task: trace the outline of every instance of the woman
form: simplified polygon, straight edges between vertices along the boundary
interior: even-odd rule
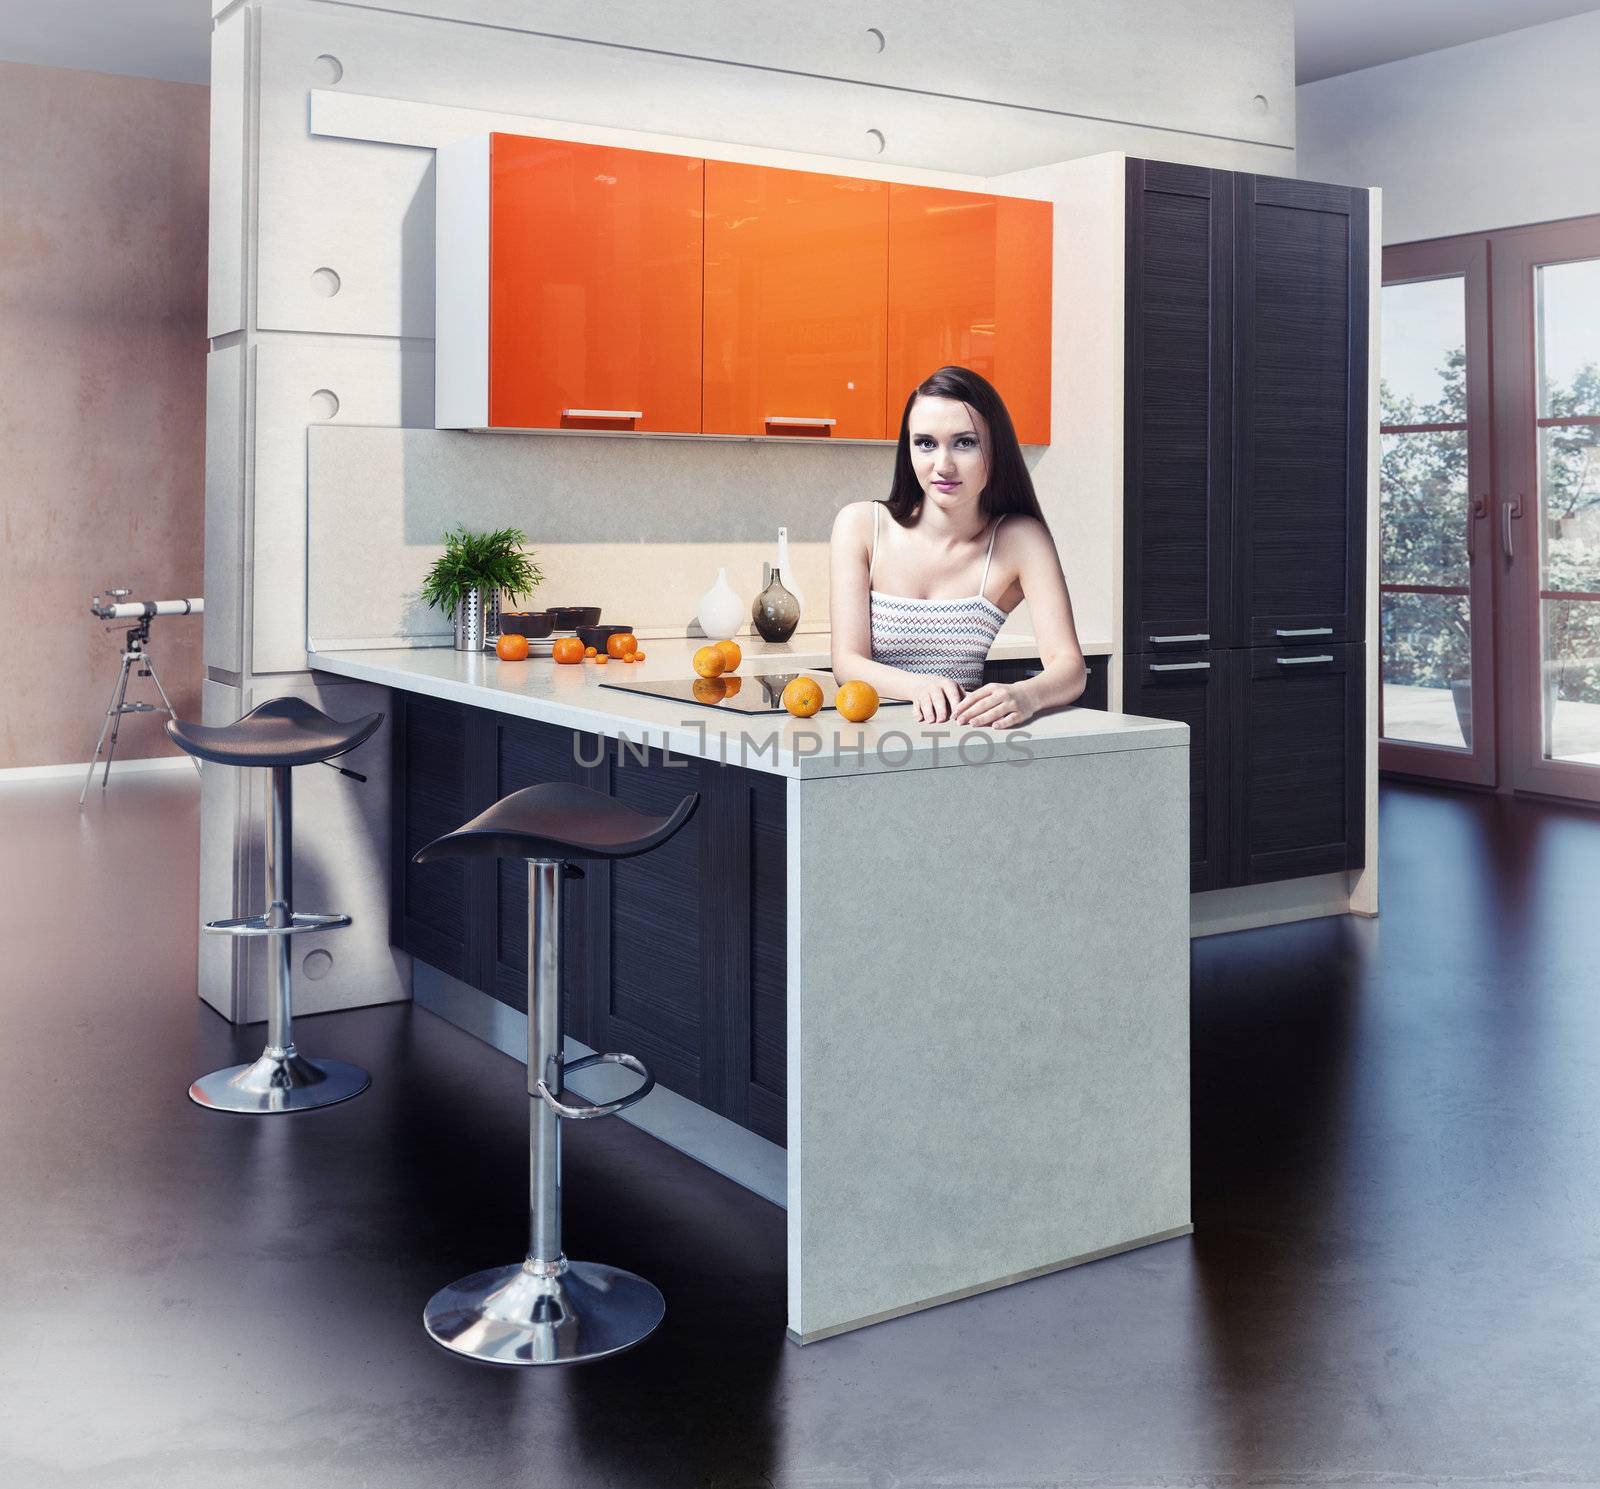
[[[913,390],[903,414],[888,502],[862,501],[845,506],[835,518],[830,548],[832,665],[836,678],[866,680],[883,695],[913,700],[918,721],[1010,728],[1080,697],[1087,674],[1059,558],[1042,514],[1008,413],[993,386],[969,369],[945,366]],[[1011,683],[982,683],[983,662],[1005,618],[1026,597],[1044,669],[1033,678]]]

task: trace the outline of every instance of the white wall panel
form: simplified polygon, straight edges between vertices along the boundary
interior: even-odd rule
[[[656,136],[647,146],[750,160],[741,146],[811,155],[810,167],[857,172],[863,164],[938,169],[947,183],[1113,150],[1290,175],[1293,151],[986,104],[553,40],[537,36],[361,11],[272,7],[261,15],[262,66],[260,137],[258,326],[377,335],[431,335],[433,188],[430,155],[415,149],[310,136],[307,96],[327,71],[319,56],[338,57],[342,91],[506,114],[500,125],[538,134],[553,121]],[[570,127],[547,131],[591,140],[601,137]],[[888,142],[880,156],[869,132],[880,129]],[[329,294],[328,269],[339,276],[338,293]]]
[[[1600,89],[1595,86],[1600,53],[1599,11],[1307,84],[1298,90],[1304,174],[1311,179],[1380,186],[1385,192],[1383,242],[1393,244],[1600,213]]]
[[[218,337],[241,329],[244,325],[245,203],[247,173],[248,33],[250,14],[240,10],[217,24],[213,30],[210,82],[208,292],[207,336]]]
[[[884,0],[870,8],[855,0],[812,0],[806,5],[699,0],[669,5],[649,0],[366,0],[372,8],[772,69],[1284,145],[1293,144],[1293,20],[1291,0],[1243,0],[1197,5],[1191,0],[1013,0],[991,5],[952,5],[946,0]]]
[[[205,510],[203,650],[205,666],[237,673],[243,666],[242,618],[249,585],[247,554],[243,546],[246,476],[244,431],[242,425],[245,403],[244,374],[246,354],[243,342],[210,352],[207,364],[205,479]]]
[[[300,671],[306,667],[306,598],[307,428],[315,422],[431,426],[433,414],[432,344],[361,342],[324,337],[272,337],[261,340],[257,354],[255,389],[255,468],[253,513],[254,583],[250,669],[254,674]],[[360,553],[347,555],[353,565],[364,561]]]

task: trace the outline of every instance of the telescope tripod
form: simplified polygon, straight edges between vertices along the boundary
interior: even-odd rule
[[[83,805],[109,731],[110,740],[106,755],[102,779],[102,791],[107,786],[122,716],[126,714],[165,711],[176,721],[177,716],[156,671],[148,649],[150,638],[150,617],[146,616],[138,624],[128,630],[121,658],[121,666],[80,797],[80,809]],[[137,675],[151,678],[162,700],[162,707],[146,702],[128,702],[126,697],[130,675],[137,665]],[[198,773],[201,768],[198,758],[190,757]]]

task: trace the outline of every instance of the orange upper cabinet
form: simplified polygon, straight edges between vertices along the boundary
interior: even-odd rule
[[[885,183],[708,160],[705,164],[704,395],[703,428],[707,434],[819,436],[885,439],[886,308],[885,281],[888,265],[888,189]]]
[[[1022,443],[1043,444],[1050,440],[1052,203],[898,184],[890,186],[888,364],[890,434],[896,434],[904,396],[939,366],[954,364],[970,367],[992,382],[1004,400]]]
[[[495,133],[440,150],[438,179],[437,424],[444,427],[573,428],[670,432],[700,432],[701,316],[704,162],[680,156]]]

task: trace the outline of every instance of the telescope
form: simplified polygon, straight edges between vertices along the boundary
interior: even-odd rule
[[[123,715],[164,710],[173,719],[178,718],[159,678],[149,652],[151,620],[157,617],[203,613],[203,598],[148,601],[134,601],[128,588],[111,588],[90,598],[91,614],[104,621],[131,621],[121,655],[121,667],[89,767],[79,804],[81,809],[109,732],[110,739],[102,779],[102,791],[106,787]],[[151,678],[160,696],[162,705],[127,700],[128,681],[135,670],[138,676]],[[191,757],[198,773],[200,761]]]

